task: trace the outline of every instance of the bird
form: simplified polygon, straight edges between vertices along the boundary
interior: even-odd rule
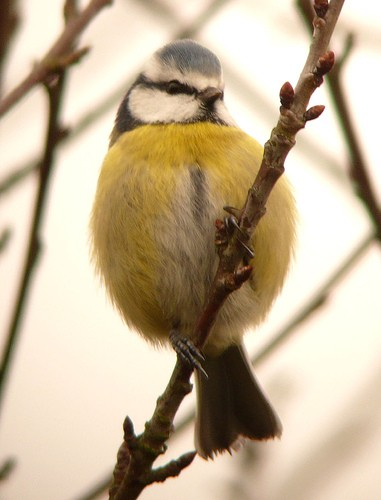
[[[264,321],[283,285],[294,254],[297,213],[293,190],[284,175],[280,178],[269,197],[266,214],[259,223],[244,259],[253,268],[250,278],[225,301],[199,356],[191,344],[195,323],[207,298],[218,264],[215,242],[215,220],[226,220],[225,206],[242,207],[250,187],[259,169],[263,153],[262,146],[238,126],[229,113],[224,101],[224,80],[220,60],[211,50],[191,39],[179,39],[165,45],[154,52],[121,101],[110,137],[109,146],[100,171],[90,222],[91,256],[96,270],[111,300],[128,326],[156,346],[173,346],[177,352],[188,349],[196,365],[195,376],[197,399],[195,430],[195,447],[199,456],[211,460],[221,453],[236,450],[246,440],[263,440],[280,437],[282,430],[280,420],[254,375],[243,342],[244,334]]]

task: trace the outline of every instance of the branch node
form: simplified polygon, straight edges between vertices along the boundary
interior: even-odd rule
[[[44,60],[44,62],[46,65],[47,69],[50,74],[59,73],[68,67],[79,62],[85,54],[89,53],[90,47],[86,46],[79,49],[74,50],[54,59],[49,58]]]

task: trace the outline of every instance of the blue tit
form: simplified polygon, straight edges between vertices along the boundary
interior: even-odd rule
[[[128,325],[155,345],[168,343],[171,332],[175,331],[185,338],[191,339],[195,321],[201,312],[218,264],[215,242],[215,220],[225,218],[224,206],[242,207],[260,165],[263,148],[236,125],[224,104],[224,84],[220,61],[211,51],[191,40],[178,40],[157,50],[145,66],[121,102],[110,139],[110,146],[101,169],[90,223],[93,261],[111,299]],[[243,334],[263,321],[282,286],[293,254],[296,212],[294,199],[289,184],[283,176],[276,185],[268,201],[267,212],[259,224],[251,243],[254,252],[252,276],[242,287],[228,297],[211,331],[204,349],[206,377],[196,369],[197,411],[195,430],[195,445],[199,455],[206,458],[232,448],[245,437],[260,440],[281,436],[281,423],[253,375],[242,344]]]

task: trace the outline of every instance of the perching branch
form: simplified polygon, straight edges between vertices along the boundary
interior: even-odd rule
[[[251,359],[251,363],[255,367],[266,360],[269,356],[274,354],[298,329],[306,320],[310,319],[312,315],[328,302],[334,290],[353,269],[371,246],[374,239],[373,233],[366,236],[356,247],[352,249],[339,265],[324,281],[313,294],[300,308],[297,313],[293,316],[275,333],[270,336],[270,340],[264,345],[259,350]],[[77,498],[77,500],[94,500],[104,493],[108,488],[111,482],[111,472],[102,478],[85,494]],[[176,424],[176,438],[194,421],[195,413],[193,409]]]
[[[36,64],[32,70],[26,78],[6,96],[0,102],[0,117],[4,114],[36,85],[47,81],[49,77],[61,72],[70,65],[78,61],[88,49],[84,48],[75,51],[73,48],[79,36],[86,27],[102,8],[112,3],[112,0],[91,0],[87,6],[81,12],[77,13],[74,8],[75,2],[68,0],[66,4],[65,12],[66,16],[70,18],[66,24],[64,30],[40,62]]]
[[[252,187],[249,191],[247,200],[241,212],[239,220],[240,229],[236,231],[232,238],[220,238],[225,241],[225,248],[220,248],[220,262],[209,298],[209,301],[196,327],[197,336],[196,345],[202,347],[218,313],[228,295],[242,284],[250,275],[248,267],[237,269],[243,257],[244,249],[241,241],[249,242],[260,220],[265,213],[267,200],[276,182],[283,173],[285,160],[289,152],[294,145],[296,135],[305,125],[307,121],[317,118],[324,110],[324,106],[315,106],[307,110],[308,104],[313,92],[323,83],[323,76],[330,71],[334,63],[334,56],[332,52],[326,52],[332,34],[341,10],[344,0],[333,0],[329,3],[321,0],[315,3],[315,7],[321,14],[315,16],[313,23],[314,27],[313,41],[305,65],[294,90],[290,83],[286,82],[282,87],[280,93],[281,107],[278,122],[264,148],[264,153],[260,169]],[[323,3],[325,8],[321,10]]]
[[[218,269],[202,314],[196,324],[193,340],[197,347],[202,348],[205,343],[219,311],[230,293],[237,289],[249,278],[251,271],[250,266],[241,267],[244,250],[242,244],[249,241],[259,221],[264,214],[266,203],[272,189],[284,170],[284,162],[289,152],[294,145],[297,132],[305,126],[306,122],[318,117],[324,109],[321,105],[306,110],[311,96],[323,81],[323,76],[332,68],[334,61],[333,52],[327,52],[328,45],[341,10],[344,0],[332,0],[329,4],[324,0],[315,0],[314,35],[306,63],[294,91],[290,83],[283,84],[280,94],[281,104],[279,120],[264,148],[264,154],[261,166],[239,218],[239,227],[228,239],[222,224],[217,226],[217,238],[220,261]],[[189,381],[193,369],[178,359],[169,383],[162,396],[158,399],[155,411],[142,434],[136,436],[128,418],[128,428],[122,447],[124,451],[118,458],[114,473],[114,482],[110,490],[110,499],[115,500],[131,500],[137,498],[143,489],[154,482],[165,480],[162,469],[152,469],[152,465],[158,456],[165,452],[166,442],[172,431],[173,419],[182,400],[192,390]],[[180,456],[179,463],[187,462]],[[126,450],[129,456],[126,460]]]

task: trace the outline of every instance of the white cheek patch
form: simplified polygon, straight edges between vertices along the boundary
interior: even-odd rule
[[[171,95],[157,89],[145,88],[138,86],[130,93],[128,104],[131,112],[134,117],[142,122],[149,123],[161,122],[163,123],[188,121],[197,117],[199,110],[199,104],[194,96],[185,94]]]

